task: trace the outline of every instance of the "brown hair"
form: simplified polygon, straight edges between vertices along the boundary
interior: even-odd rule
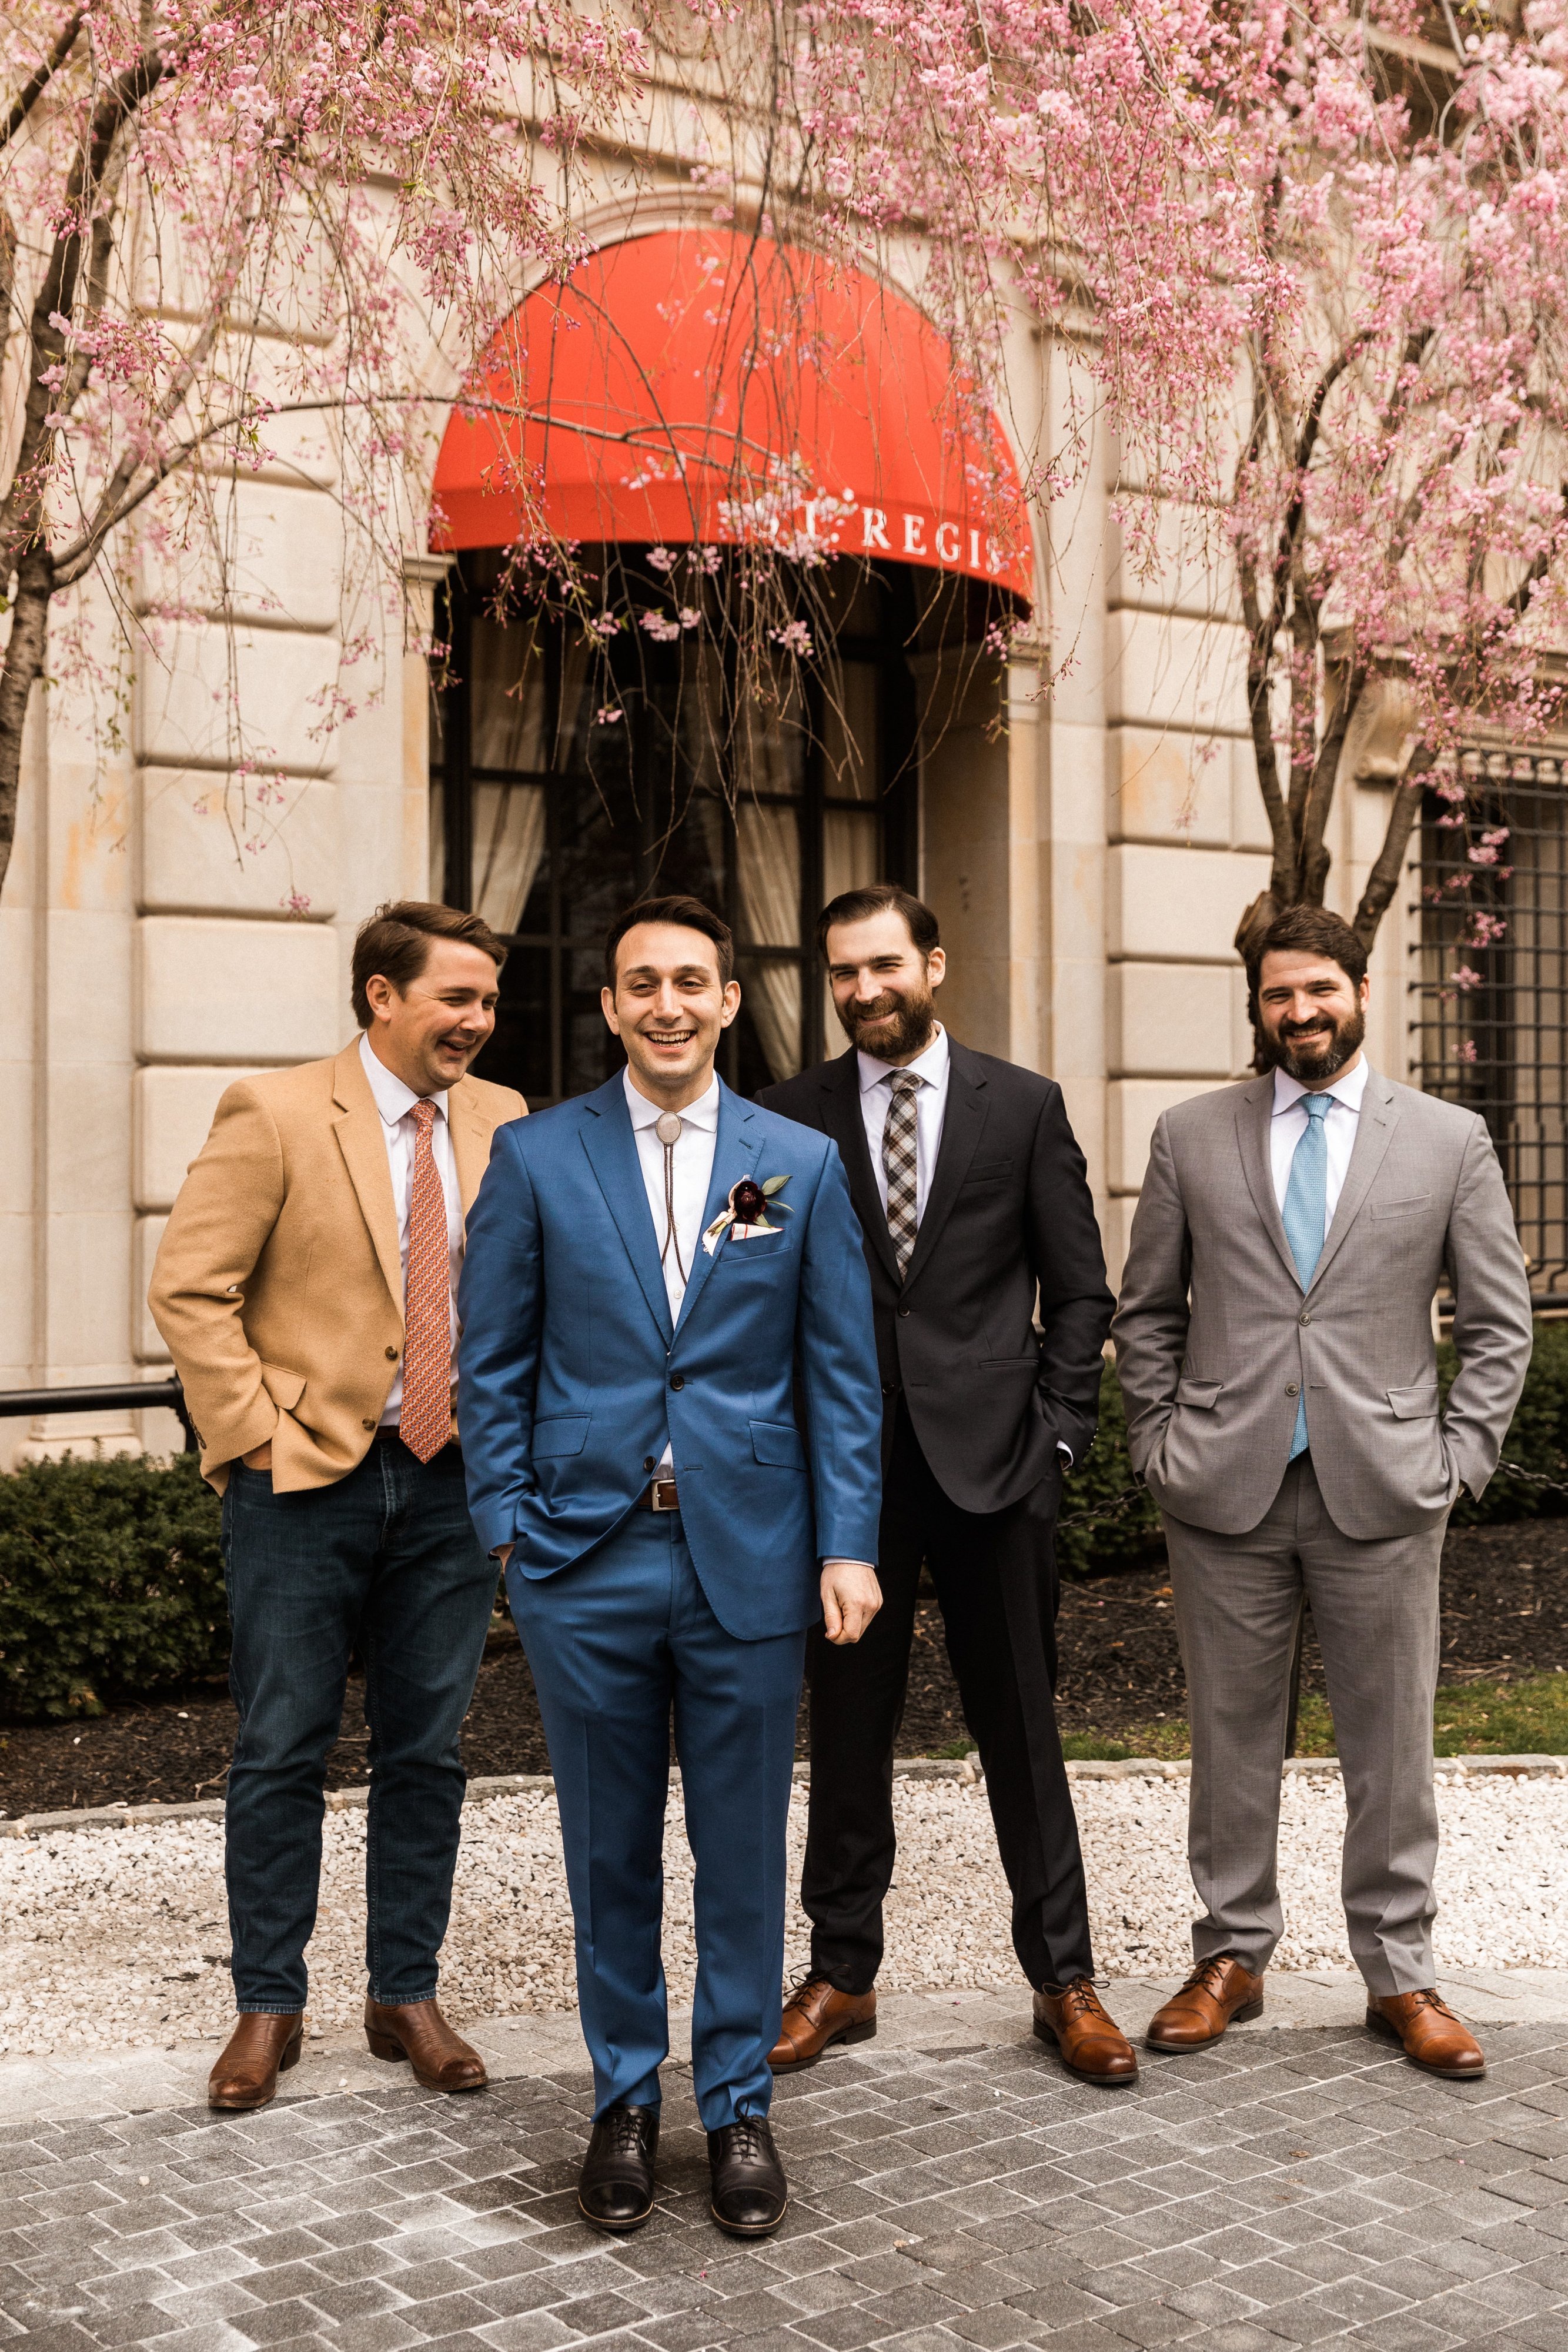
[[[727,985],[734,973],[734,943],[729,927],[697,898],[684,894],[642,900],[624,910],[611,926],[606,937],[604,953],[605,983],[613,997],[617,983],[616,961],[619,946],[631,929],[642,923],[665,924],[695,929],[715,944],[721,984]]]
[[[351,1006],[361,1029],[368,1028],[372,1015],[365,988],[371,976],[382,975],[401,996],[422,973],[428,961],[433,940],[448,938],[476,948],[494,960],[498,972],[507,958],[507,948],[479,915],[432,902],[399,901],[383,904],[361,926],[355,940],[351,965]]]
[[[836,925],[863,920],[880,912],[892,911],[903,917],[915,948],[925,958],[940,944],[938,921],[935,910],[901,887],[889,883],[877,883],[838,895],[822,909],[817,923],[818,946],[825,958],[828,929]]]

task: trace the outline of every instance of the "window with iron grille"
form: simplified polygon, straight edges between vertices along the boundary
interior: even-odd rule
[[[1470,750],[1461,759],[1466,801],[1428,794],[1421,835],[1420,977],[1412,985],[1422,1088],[1479,1112],[1495,1141],[1529,1265],[1532,1291],[1568,1295],[1568,764],[1541,753]]]
[[[713,632],[681,634],[672,642],[624,628],[596,668],[576,625],[495,604],[505,558],[484,550],[460,558],[439,600],[438,632],[452,650],[434,677],[432,736],[432,897],[479,911],[508,945],[495,1034],[475,1065],[476,1075],[517,1087],[535,1109],[602,1084],[624,1058],[601,1013],[601,944],[610,919],[640,897],[690,892],[724,915],[735,934],[742,1013],[720,1044],[720,1075],[745,1093],[843,1048],[825,992],[813,925],[825,899],[878,878],[915,881],[915,690],[906,656],[915,609],[904,566],[888,565],[856,574],[832,666],[779,663],[784,683],[774,705],[747,703],[732,727],[715,719],[727,688]],[[643,551],[618,548],[601,559],[640,604],[656,604],[667,583],[637,569]],[[727,590],[723,576],[702,590],[711,607]]]

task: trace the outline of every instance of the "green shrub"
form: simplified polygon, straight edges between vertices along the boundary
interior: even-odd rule
[[[1085,1458],[1064,1479],[1056,1554],[1064,1574],[1086,1575],[1145,1565],[1160,1553],[1163,1541],[1157,1511],[1145,1488],[1127,1501],[1118,1502],[1135,1483],[1126,1446],[1125,1418],[1120,1389],[1109,1363],[1102,1375],[1098,1433]],[[1071,1524],[1085,1513],[1094,1516],[1082,1524]]]
[[[1537,1321],[1531,1368],[1502,1450],[1502,1459],[1556,1481],[1568,1482],[1568,1321]],[[1467,1526],[1568,1513],[1568,1494],[1558,1494],[1499,1468],[1479,1502],[1461,1501],[1453,1511],[1453,1525]],[[1458,1369],[1458,1358],[1450,1341],[1438,1349],[1439,1383],[1445,1400]]]
[[[0,1480],[0,1715],[24,1721],[79,1716],[223,1671],[229,1653],[217,1498],[200,1478],[194,1454],[165,1464],[130,1459],[32,1464]]]

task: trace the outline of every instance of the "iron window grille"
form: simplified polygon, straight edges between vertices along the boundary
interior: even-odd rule
[[[1460,758],[1467,795],[1463,810],[1435,792],[1428,794],[1421,829],[1418,962],[1410,1026],[1423,1089],[1480,1113],[1496,1145],[1536,1295],[1568,1296],[1568,762],[1543,752],[1472,749]]]
[[[741,793],[691,738],[692,671],[701,643],[617,639],[611,647],[612,704],[587,688],[573,627],[525,616],[502,630],[491,616],[498,556],[484,551],[459,559],[441,596],[436,632],[451,650],[432,681],[432,896],[485,912],[509,947],[495,1035],[475,1065],[476,1075],[517,1087],[535,1108],[592,1088],[622,1065],[599,1006],[602,933],[620,908],[642,896],[689,890],[723,915],[736,936],[742,1014],[723,1039],[718,1067],[728,1084],[747,1093],[836,1050],[813,929],[824,897],[849,882],[887,877],[915,887],[917,863],[914,686],[905,654],[914,608],[894,565],[869,584],[872,627],[842,632],[836,646],[841,677],[859,685],[871,744],[858,777],[827,755],[830,738],[852,734],[847,709],[824,711],[821,679],[802,664],[807,709],[793,730],[768,719],[771,791],[754,775]],[[498,920],[492,882],[504,811],[527,800],[531,828],[520,905]],[[762,861],[770,839],[799,875],[785,908],[775,871],[767,920],[743,886],[745,856]],[[495,755],[500,742],[528,745],[531,762]],[[538,696],[535,722],[522,726],[518,697]],[[616,563],[634,580],[638,550],[619,549]]]

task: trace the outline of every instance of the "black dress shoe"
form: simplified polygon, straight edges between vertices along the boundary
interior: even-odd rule
[[[580,2176],[578,2200],[582,2215],[601,2229],[618,2233],[637,2230],[651,2217],[654,2200],[653,2169],[660,2126],[659,2108],[618,2104],[609,2108],[595,2123]]]
[[[789,2202],[787,2181],[766,2119],[745,2116],[733,2124],[706,2135],[712,2179],[712,2214],[721,2228],[735,2237],[757,2238],[771,2233],[782,2221]]]

